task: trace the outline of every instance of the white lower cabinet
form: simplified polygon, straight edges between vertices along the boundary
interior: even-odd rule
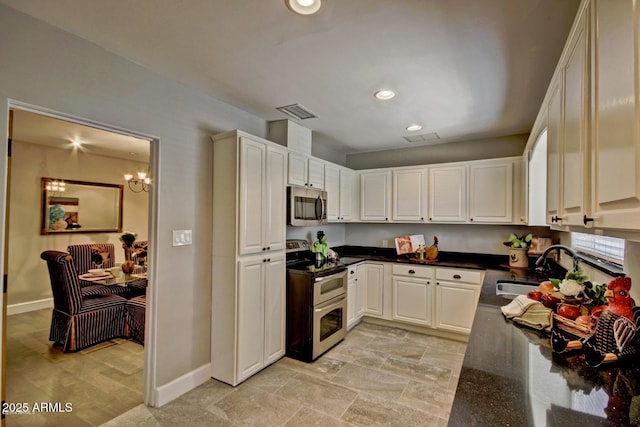
[[[348,280],[347,299],[348,303],[347,310],[347,328],[350,329],[360,321],[362,317],[364,309],[364,280],[358,280],[358,271],[364,271],[364,264],[360,263],[349,266],[347,274],[348,274]]]
[[[470,333],[472,325],[484,275],[482,271],[474,270],[465,270],[446,268],[436,269],[435,310],[435,322],[434,327],[439,329],[466,334]]]
[[[236,289],[237,298],[235,305],[230,311],[235,313],[235,324],[214,325],[212,349],[217,353],[225,353],[225,357],[212,356],[212,377],[235,386],[260,370],[282,357],[285,352],[285,317],[284,313],[285,301],[285,258],[283,252],[247,257],[238,261]],[[219,348],[217,347],[228,346],[230,348]]]
[[[380,263],[372,263],[368,262],[361,265],[358,270],[358,281],[363,283],[364,295],[363,314],[383,317],[383,298],[384,276],[384,265]]]
[[[433,304],[433,269],[428,267],[416,267],[409,265],[397,264],[393,266],[392,286],[393,292],[393,310],[392,319],[425,326],[430,326],[433,324],[432,317],[433,312],[432,308]]]

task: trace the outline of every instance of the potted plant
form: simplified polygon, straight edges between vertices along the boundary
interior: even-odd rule
[[[124,232],[119,238],[122,243],[123,249],[124,249],[125,259],[122,265],[122,269],[124,273],[132,273],[134,269],[134,264],[131,256],[134,242],[137,236],[137,233],[128,232]]]
[[[525,235],[517,236],[516,234],[512,233],[509,237],[508,241],[504,242],[504,245],[510,247],[509,252],[509,266],[519,268],[528,268],[529,266],[528,250],[531,244],[533,237],[531,233]]]

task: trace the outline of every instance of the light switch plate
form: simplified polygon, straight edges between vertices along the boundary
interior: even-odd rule
[[[177,246],[183,246],[192,244],[192,230],[172,230],[172,246],[176,247]]]

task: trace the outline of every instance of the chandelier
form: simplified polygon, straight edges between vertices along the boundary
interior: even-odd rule
[[[151,178],[147,177],[147,173],[143,172],[138,172],[135,179],[133,174],[125,174],[124,177],[125,181],[127,181],[129,189],[134,193],[147,192],[149,191],[149,186],[151,182]]]

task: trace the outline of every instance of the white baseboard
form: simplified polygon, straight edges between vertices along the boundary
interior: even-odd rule
[[[53,298],[44,299],[22,303],[7,305],[7,315],[19,314],[27,312],[34,311],[46,308],[53,308]]]
[[[170,382],[155,389],[155,404],[159,407],[171,401],[211,379],[211,364],[208,363]]]

